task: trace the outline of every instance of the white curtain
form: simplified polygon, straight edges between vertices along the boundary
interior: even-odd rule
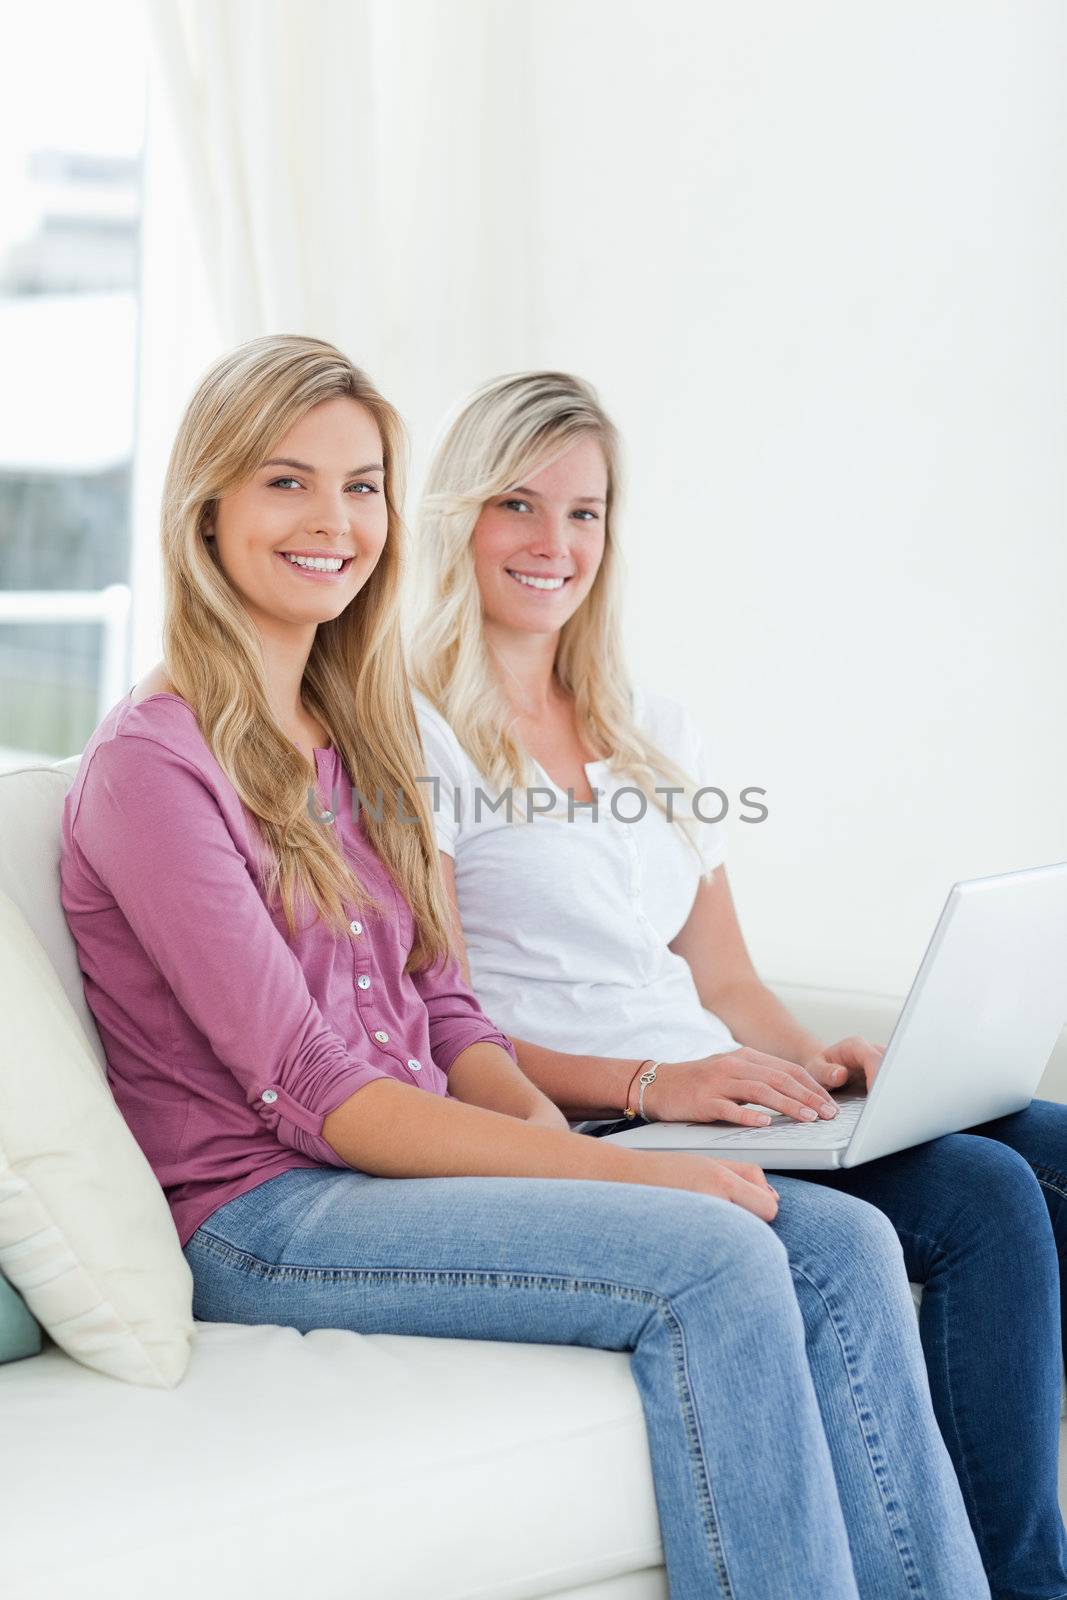
[[[158,504],[167,453],[184,404],[203,366],[226,348],[264,332],[299,332],[334,341],[370,372],[425,437],[443,408],[498,363],[503,353],[529,345],[539,217],[532,189],[533,155],[524,108],[532,8],[503,0],[151,0],[151,85],[145,170],[139,440],[135,472],[134,665],[138,675],[159,656]]]
[[[537,165],[530,69],[536,8],[520,0],[151,0],[156,99],[173,128],[195,235],[181,246],[202,256],[219,334],[230,343],[270,330],[311,331],[345,345],[369,367],[386,356],[396,365],[451,357],[456,341],[474,345],[473,365],[504,338],[521,343],[528,328],[539,238],[535,180]]]
[[[231,343],[271,330],[319,328],[325,338],[338,338],[348,321],[341,307],[349,300],[366,301],[377,264],[365,246],[360,206],[371,220],[375,98],[370,92],[368,45],[376,7],[372,0],[313,0],[294,6],[290,0],[153,0],[152,11],[160,86],[172,109],[185,168],[199,247],[210,266],[210,283],[220,328]]]

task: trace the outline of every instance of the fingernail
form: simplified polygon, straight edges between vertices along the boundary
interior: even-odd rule
[[[824,1105],[821,1109],[821,1115],[827,1119],[831,1119],[837,1115],[838,1108],[833,1103]]]
[[[832,1072],[831,1076],[834,1081],[841,1081],[847,1074],[845,1068],[837,1068]]]
[[[806,1107],[801,1110],[800,1116],[807,1120],[815,1120],[818,1114],[814,1108]]]
[[[770,1123],[771,1119],[769,1115],[759,1115],[756,1119],[756,1123],[759,1125],[767,1125]]]

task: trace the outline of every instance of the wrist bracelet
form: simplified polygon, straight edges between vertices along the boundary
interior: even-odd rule
[[[643,1070],[651,1064],[650,1059],[641,1061],[630,1082],[624,1100],[624,1117],[629,1120],[638,1116],[639,1112],[631,1108],[630,1099],[634,1084]],[[643,1101],[643,1087],[640,1095]]]
[[[646,1071],[642,1072],[639,1080],[641,1085],[639,1100],[639,1110],[638,1114],[641,1118],[645,1118],[644,1105],[644,1099],[646,1087],[656,1080],[658,1066],[664,1063],[656,1061],[651,1063]],[[650,1118],[646,1120],[659,1120]]]

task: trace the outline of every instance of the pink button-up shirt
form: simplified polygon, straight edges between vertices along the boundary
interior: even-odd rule
[[[78,950],[88,1004],[98,1024],[115,1099],[167,1195],[182,1244],[224,1202],[289,1168],[347,1165],[322,1137],[323,1118],[366,1084],[387,1077],[445,1097],[448,1070],[459,1054],[475,1042],[492,1041],[516,1057],[509,1039],[485,1017],[453,958],[418,974],[402,970],[414,940],[414,917],[352,814],[352,786],[335,749],[315,751],[321,810],[334,809],[337,840],[364,885],[382,905],[381,913],[348,905],[349,931],[340,938],[307,906],[299,932],[289,938],[281,908],[269,909],[263,895],[263,847],[253,821],[212,755],[189,706],[176,695],[153,694],[135,705],[128,697],[113,708],[91,738],[63,811],[61,901]]]

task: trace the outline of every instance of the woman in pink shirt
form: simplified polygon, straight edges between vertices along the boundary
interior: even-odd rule
[[[62,894],[118,1103],[165,1190],[194,1279],[194,1313],[203,1319],[629,1349],[644,1410],[671,1597],[874,1596],[969,1600],[988,1594],[958,1488],[934,1421],[898,1244],[873,1209],[846,1200],[799,1225],[757,1168],[692,1156],[627,1150],[580,1136],[517,1066],[512,1044],[479,1009],[455,954],[398,631],[403,435],[399,417],[343,354],[318,340],[270,336],[240,347],[205,374],[181,422],[164,486],[162,542],[166,585],[165,660],[105,717],[89,744],[63,814]]]

